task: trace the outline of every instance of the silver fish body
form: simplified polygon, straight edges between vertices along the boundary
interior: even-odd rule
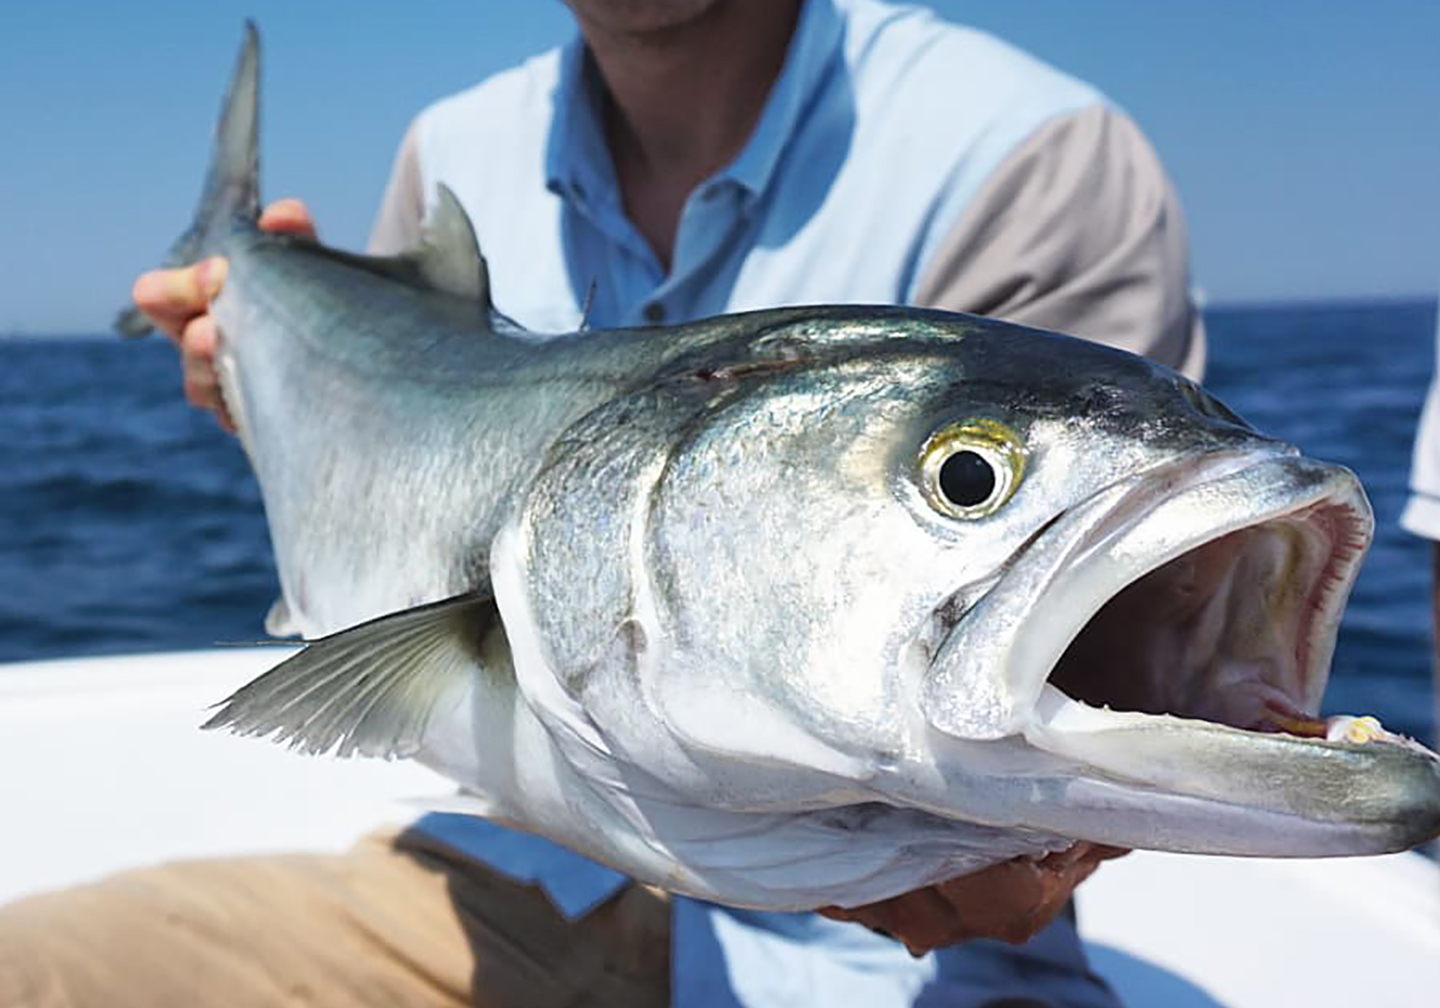
[[[396,261],[354,256],[253,228],[256,53],[252,33],[230,92],[201,221],[174,261],[223,250],[232,268],[216,305],[223,390],[263,490],[290,628],[319,640],[233,696],[211,722],[312,750],[419,758],[462,784],[462,807],[552,839],[664,888],[728,903],[778,909],[866,903],[1009,858],[1062,849],[1079,840],[1180,851],[1317,857],[1405,849],[1440,832],[1440,760],[1417,745],[1378,730],[1348,742],[1316,717],[1340,613],[1372,531],[1370,509],[1354,476],[1261,435],[1184,377],[1121,351],[983,318],[898,308],[787,308],[658,328],[536,337],[491,311],[484,268],[459,205],[442,191],[421,249]]]

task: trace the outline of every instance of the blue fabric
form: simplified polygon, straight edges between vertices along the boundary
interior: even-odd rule
[[[561,50],[555,112],[546,161],[547,187],[563,199],[568,262],[572,292],[595,290],[590,318],[615,326],[694,318],[726,310],[725,298],[761,218],[775,214],[774,205],[794,201],[788,193],[779,200],[768,199],[789,140],[803,132],[827,139],[824,161],[836,164],[843,158],[844,122],[833,124],[828,120],[843,112],[822,100],[835,88],[826,85],[844,76],[840,48],[844,24],[831,2],[805,3],[787,58],[749,141],[734,161],[695,189],[683,209],[668,273],[624,212],[600,120],[594,69],[579,37]],[[806,172],[814,183],[813,164]]]
[[[733,162],[696,187],[683,209],[668,273],[623,212],[603,134],[590,59],[577,40],[427,108],[416,124],[423,192],[446,183],[469,212],[490,268],[493,296],[500,311],[538,333],[575,329],[593,285],[589,318],[596,326],[633,325],[660,318],[673,322],[727,312],[796,304],[912,302],[929,259],[992,173],[1025,139],[1053,119],[1104,101],[1094,90],[985,34],[945,23],[923,8],[893,6],[869,0],[807,0],[784,66],[751,137]]]
[[[978,1008],[999,997],[1025,997],[1052,1002],[1058,1008],[1117,1008],[1115,996],[1102,980],[1090,973],[1072,925],[1062,919],[1020,948],[993,941],[973,941],[915,959],[900,944],[852,924],[831,921],[814,914],[782,914],[726,909],[692,900],[677,899],[674,912],[674,1002],[676,1006],[796,1008],[841,1004],[878,1008]]]
[[[421,174],[427,193],[444,181],[469,212],[487,257],[496,306],[532,330],[573,330],[593,287],[588,318],[597,327],[683,320],[727,311],[818,302],[909,302],[929,255],[1004,156],[1050,118],[1102,100],[1094,91],[988,36],[941,22],[928,11],[863,0],[807,0],[783,68],[749,141],[732,163],[698,186],[685,204],[668,273],[623,212],[603,134],[594,69],[579,39],[431,107],[418,121]],[[1115,1005],[1105,986],[1088,975],[1072,925],[1061,920],[1022,949],[981,941],[915,959],[893,940],[814,915],[744,912],[679,898],[674,915],[674,1003],[679,1007],[850,1004],[876,1008],[916,1005],[974,1006],[997,996],[1024,994],[1079,1008]],[[520,880],[541,885],[559,909],[573,919],[623,886],[624,877],[545,840],[464,816],[433,813],[418,828]],[[503,158],[488,148],[503,143]]]
[[[606,900],[629,881],[625,875],[590,860],[544,838],[508,829],[472,816],[453,813],[429,813],[414,823],[416,828],[454,849],[476,857],[519,882],[539,884],[567,919],[576,919]]]

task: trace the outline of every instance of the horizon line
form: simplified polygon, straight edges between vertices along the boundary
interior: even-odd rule
[[[1440,305],[1440,291],[1409,293],[1364,295],[1279,295],[1271,297],[1237,298],[1202,304],[1200,308],[1202,314],[1236,311],[1261,311],[1295,309],[1312,309],[1322,307],[1355,307],[1428,303]],[[69,339],[126,338],[115,332],[102,328],[87,331],[69,330],[33,330],[14,327],[0,331],[0,340],[41,339]]]

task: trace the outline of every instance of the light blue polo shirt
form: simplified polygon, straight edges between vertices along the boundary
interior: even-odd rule
[[[939,21],[929,10],[861,0],[806,0],[782,70],[749,141],[733,162],[697,188],[685,203],[668,273],[623,212],[601,124],[595,73],[579,39],[432,106],[415,123],[424,193],[445,182],[470,213],[489,265],[493,297],[499,310],[539,333],[574,330],[592,288],[588,319],[596,327],[679,321],[729,311],[807,303],[905,303],[911,301],[930,256],[994,169],[1044,122],[1104,100],[1093,90],[986,35]],[[895,941],[811,914],[756,913],[678,898],[674,916],[674,1005],[767,1008],[845,1003],[873,1008],[925,1005],[972,1006],[1002,996],[1048,997],[1058,1005],[1114,1008],[1109,989],[1089,975],[1073,927],[1061,920],[1021,949],[994,942],[971,942],[916,959]],[[623,886],[625,877],[545,840],[465,816],[433,813],[417,824],[426,833],[516,878],[541,885],[564,914],[581,915]]]
[[[500,310],[538,333],[574,330],[592,284],[591,321],[596,327],[679,321],[731,311],[814,303],[910,303],[932,255],[993,172],[1020,144],[1053,118],[1105,102],[1094,90],[988,35],[942,22],[927,9],[859,0],[810,0],[805,4],[785,64],[749,141],[734,161],[698,187],[684,205],[668,275],[623,211],[601,125],[588,57],[579,41],[536,57],[427,109],[414,124],[424,193],[445,182],[469,212],[489,264],[493,296]]]

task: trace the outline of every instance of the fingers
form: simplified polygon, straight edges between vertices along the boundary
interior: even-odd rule
[[[229,262],[222,257],[215,257],[186,268],[165,269],[148,272],[137,279],[132,291],[136,304],[158,327],[175,341],[181,353],[182,371],[186,398],[195,406],[212,411],[225,429],[233,432],[235,428],[221,395],[214,360],[218,337],[212,316],[208,312],[209,302],[217,296],[227,276]]]
[[[173,339],[179,340],[188,322],[206,311],[209,303],[218,295],[228,272],[228,262],[222,257],[213,257],[191,267],[154,270],[142,274],[133,285],[132,296],[137,306],[163,331]],[[314,223],[304,202],[288,197],[270,204],[260,216],[260,227],[271,232],[298,234],[313,238],[316,233]]]
[[[132,296],[139,309],[178,345],[181,355],[184,389],[187,400],[197,407],[213,411],[224,429],[235,432],[235,425],[225,405],[215,366],[215,357],[219,336],[208,306],[218,295],[228,275],[228,260],[216,256],[189,267],[154,270],[141,275],[133,285]],[[308,209],[302,201],[290,197],[270,204],[261,215],[259,225],[263,230],[315,238],[316,230]]]
[[[886,900],[855,908],[825,907],[818,912],[829,919],[856,922],[902,941],[913,955],[974,938],[993,938],[1013,944],[1022,944],[1050,924],[1063,909],[1077,887],[1105,861],[1128,854],[1126,849],[1080,843],[1038,861],[1022,858]]]
[[[228,268],[228,261],[217,256],[190,267],[154,270],[142,274],[133,285],[132,296],[136,304],[159,328],[173,339],[179,340],[186,325],[193,319],[206,311],[209,301],[217,295],[224,281]]]
[[[173,339],[179,340],[187,324],[205,311],[222,287],[228,271],[228,262],[222,257],[214,257],[190,267],[154,270],[142,274],[133,285],[132,296],[136,304],[159,328]],[[302,201],[290,197],[270,204],[261,215],[260,226],[267,231],[315,237],[316,229],[308,210]]]
[[[1072,872],[1075,876],[1071,888],[1080,881],[1078,873],[1093,871],[1093,866],[1083,862],[1057,870],[1045,869],[1033,862],[1022,859],[1003,863],[971,875],[938,884],[935,888],[953,909],[952,942],[985,936],[1014,944],[1023,943],[1049,923],[1065,904],[1069,891],[1061,880],[1061,872]]]
[[[1009,904],[1016,902],[1023,904],[1023,913],[1028,919],[1030,896],[1020,893],[1010,881],[999,882],[1000,876],[1012,874],[1009,865],[1002,865],[953,882],[912,891],[886,900],[853,908],[825,907],[818,912],[829,919],[854,922],[903,943],[912,955],[919,956],[936,948],[979,937],[1002,937],[1016,932],[1015,920],[1022,912]],[[1004,907],[993,904],[997,891]],[[943,885],[954,887],[947,892]]]
[[[285,198],[273,202],[265,208],[259,219],[259,227],[265,231],[294,234],[315,238],[317,234],[313,219],[304,203],[296,198]]]
[[[1096,866],[1105,861],[1114,859],[1130,853],[1130,849],[1083,842],[1077,842],[1066,850],[1049,854],[1038,862],[1039,866],[1050,871],[1061,872],[1081,863],[1086,863]]]
[[[1081,883],[1091,876],[1103,861],[1129,853],[1123,849],[1078,844],[1068,850],[1051,855],[1040,861],[1017,859],[977,874],[940,884],[937,888],[954,903],[962,914],[967,907],[985,907],[966,922],[981,934],[1017,945],[1029,940],[1058,916]]]
[[[184,389],[187,400],[194,406],[213,412],[223,428],[232,433],[236,428],[222,395],[215,363],[215,355],[218,344],[218,335],[212,315],[206,314],[195,318],[186,326],[179,342],[180,346]]]
[[[900,895],[875,906],[882,924],[880,929],[902,942],[913,956],[920,957],[930,950],[975,936],[957,920],[955,908],[935,886]]]

